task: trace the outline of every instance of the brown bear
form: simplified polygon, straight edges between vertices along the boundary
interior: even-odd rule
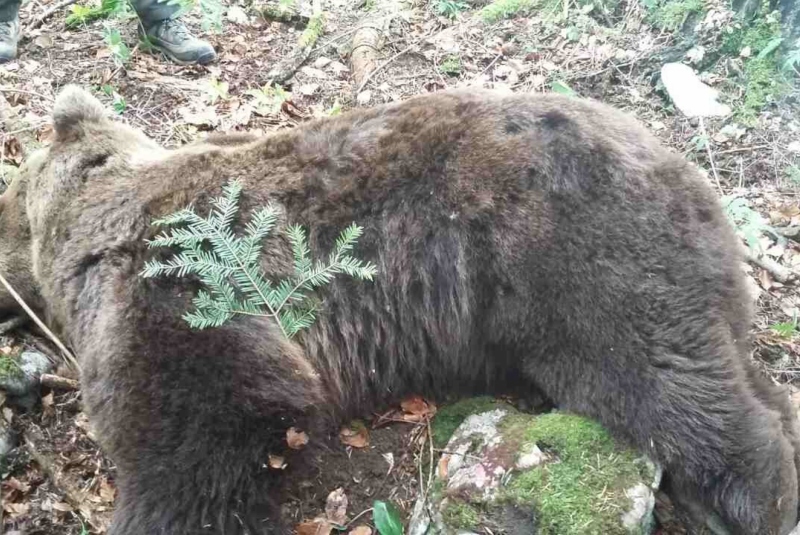
[[[165,151],[139,131],[105,118],[101,105],[84,91],[71,86],[58,95],[53,114],[56,140],[29,158],[0,202],[0,271],[69,343],[80,359],[84,400],[102,446],[117,465],[119,494],[111,535],[282,533],[275,505],[276,474],[265,465],[269,452],[281,451],[288,426],[327,430],[326,423],[412,393],[438,397],[447,394],[541,391],[560,408],[593,417],[663,465],[680,500],[716,514],[732,534],[785,534],[795,525],[798,503],[796,422],[785,393],[764,379],[750,361],[748,338],[752,309],[740,264],[741,250],[713,191],[692,165],[665,149],[629,116],[600,104],[569,97],[468,91],[443,92],[311,123],[262,138],[222,138]],[[236,317],[222,327],[193,332],[182,319],[198,286],[190,279],[144,279],[140,275],[145,261],[165,252],[147,249],[153,220],[191,204],[202,212],[231,178],[243,182],[243,217],[270,201],[282,208],[283,222],[306,226],[313,256],[328,254],[339,231],[353,221],[365,228],[356,253],[379,268],[374,283],[338,278],[320,293],[323,310],[315,325],[290,340],[268,318]],[[269,277],[282,277],[292,266],[286,234],[277,232],[266,241],[262,265]],[[9,313],[14,304],[2,293],[0,303]]]

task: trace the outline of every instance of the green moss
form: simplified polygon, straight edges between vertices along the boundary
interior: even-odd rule
[[[480,514],[474,507],[456,498],[449,498],[442,512],[442,518],[445,524],[449,527],[456,529],[470,530],[476,528],[480,523]]]
[[[506,18],[511,18],[519,14],[524,14],[536,7],[537,3],[535,0],[496,0],[484,7],[479,13],[480,18],[487,23],[493,23]]]
[[[736,108],[735,113],[736,118],[745,124],[752,125],[766,104],[782,96],[787,92],[789,85],[779,70],[775,61],[770,58],[753,58],[746,61],[744,67],[745,85],[743,99],[741,105]]]
[[[649,18],[652,23],[658,27],[665,30],[672,31],[678,30],[691,15],[701,13],[705,11],[705,4],[704,0],[660,0],[662,1],[645,2],[649,9]]]
[[[8,355],[0,352],[0,378],[6,378],[16,376],[20,374],[21,370],[16,359],[16,355]]]
[[[504,420],[505,433],[522,433],[526,443],[536,443],[540,449],[557,457],[557,461],[542,465],[521,474],[508,485],[504,498],[522,506],[533,506],[537,512],[539,532],[543,535],[621,535],[627,533],[620,523],[620,504],[626,504],[624,491],[645,479],[652,477],[644,463],[636,462],[639,456],[636,452],[619,448],[605,429],[595,422],[578,416],[562,413],[552,413],[539,416],[532,422],[511,416]]]
[[[507,408],[508,406],[489,397],[477,397],[460,401],[451,405],[445,406],[439,409],[432,422],[432,432],[434,445],[438,448],[444,448],[452,435],[458,427],[468,416],[481,413],[501,407]]]
[[[298,41],[300,46],[305,47],[313,47],[324,30],[325,22],[324,13],[319,13],[311,16],[305,29],[302,33]]]

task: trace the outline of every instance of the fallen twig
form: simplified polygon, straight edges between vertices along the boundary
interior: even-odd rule
[[[797,275],[794,271],[779,264],[767,256],[754,253],[748,248],[746,253],[748,261],[769,272],[775,280],[781,283],[786,283],[795,279]]]
[[[76,370],[80,369],[78,362],[72,354],[60,340],[44,323],[33,311],[2,275],[0,275],[0,282],[15,300],[37,325],[59,349],[68,363],[73,366]]]
[[[72,4],[76,3],[77,0],[61,0],[46,10],[39,18],[35,19],[32,23],[28,25],[27,30],[35,29],[39,27],[50,17],[56,12]]]
[[[272,69],[268,75],[269,80],[268,85],[284,82],[293,76],[301,66],[305,63],[308,58],[324,28],[324,14],[321,0],[314,0],[312,14],[305,29],[299,37],[297,45],[289,55],[278,63],[276,67]]]
[[[379,66],[366,74],[356,92],[356,94],[360,93],[373,76],[382,70],[398,58],[412,49],[414,45],[412,44],[407,47],[394,55],[387,60]]]
[[[74,391],[80,389],[80,383],[75,380],[51,374],[42,374],[40,377],[40,381],[41,385],[56,390],[61,390]]]

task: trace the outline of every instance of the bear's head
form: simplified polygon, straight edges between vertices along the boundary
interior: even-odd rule
[[[163,149],[140,132],[124,124],[108,119],[103,105],[87,92],[75,86],[67,86],[58,95],[52,112],[55,138],[51,145],[30,155],[21,167],[18,175],[0,198],[0,272],[21,297],[36,310],[43,307],[48,295],[41,281],[52,280],[47,252],[52,250],[58,238],[78,230],[70,228],[76,221],[66,216],[82,208],[75,199],[87,202],[81,195],[88,183],[97,180],[110,180],[128,175],[138,159],[147,159],[161,153]],[[0,284],[0,318],[19,312],[19,306],[7,289]]]

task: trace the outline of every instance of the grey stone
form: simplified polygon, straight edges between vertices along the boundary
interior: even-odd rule
[[[17,397],[21,398],[33,392],[38,385],[41,374],[50,372],[53,368],[53,365],[47,357],[41,353],[29,350],[22,353],[19,357],[18,362],[19,368],[15,373],[11,373],[4,377],[0,377],[0,389],[4,390],[11,396]]]
[[[528,472],[547,469],[548,464],[561,462],[558,449],[543,448],[538,444],[525,442],[528,430],[536,425],[537,416],[520,413],[510,407],[496,409],[467,417],[452,435],[440,460],[432,488],[438,490],[418,499],[414,506],[408,531],[410,535],[438,534],[445,535],[468,535],[487,531],[496,532],[535,534],[537,518],[535,498],[522,504],[509,505],[509,487],[515,479]],[[659,486],[661,470],[649,460],[619,446],[611,446],[627,453],[618,456],[621,463],[629,463],[636,467],[634,471],[627,467],[618,474],[627,474],[623,482],[609,481],[609,488],[617,484],[615,508],[620,511],[614,534],[649,535],[655,527],[653,512],[655,503],[654,490]],[[570,415],[565,415],[569,424],[589,421]],[[574,511],[566,500],[564,505],[567,516]],[[603,522],[615,522],[606,515]]]

